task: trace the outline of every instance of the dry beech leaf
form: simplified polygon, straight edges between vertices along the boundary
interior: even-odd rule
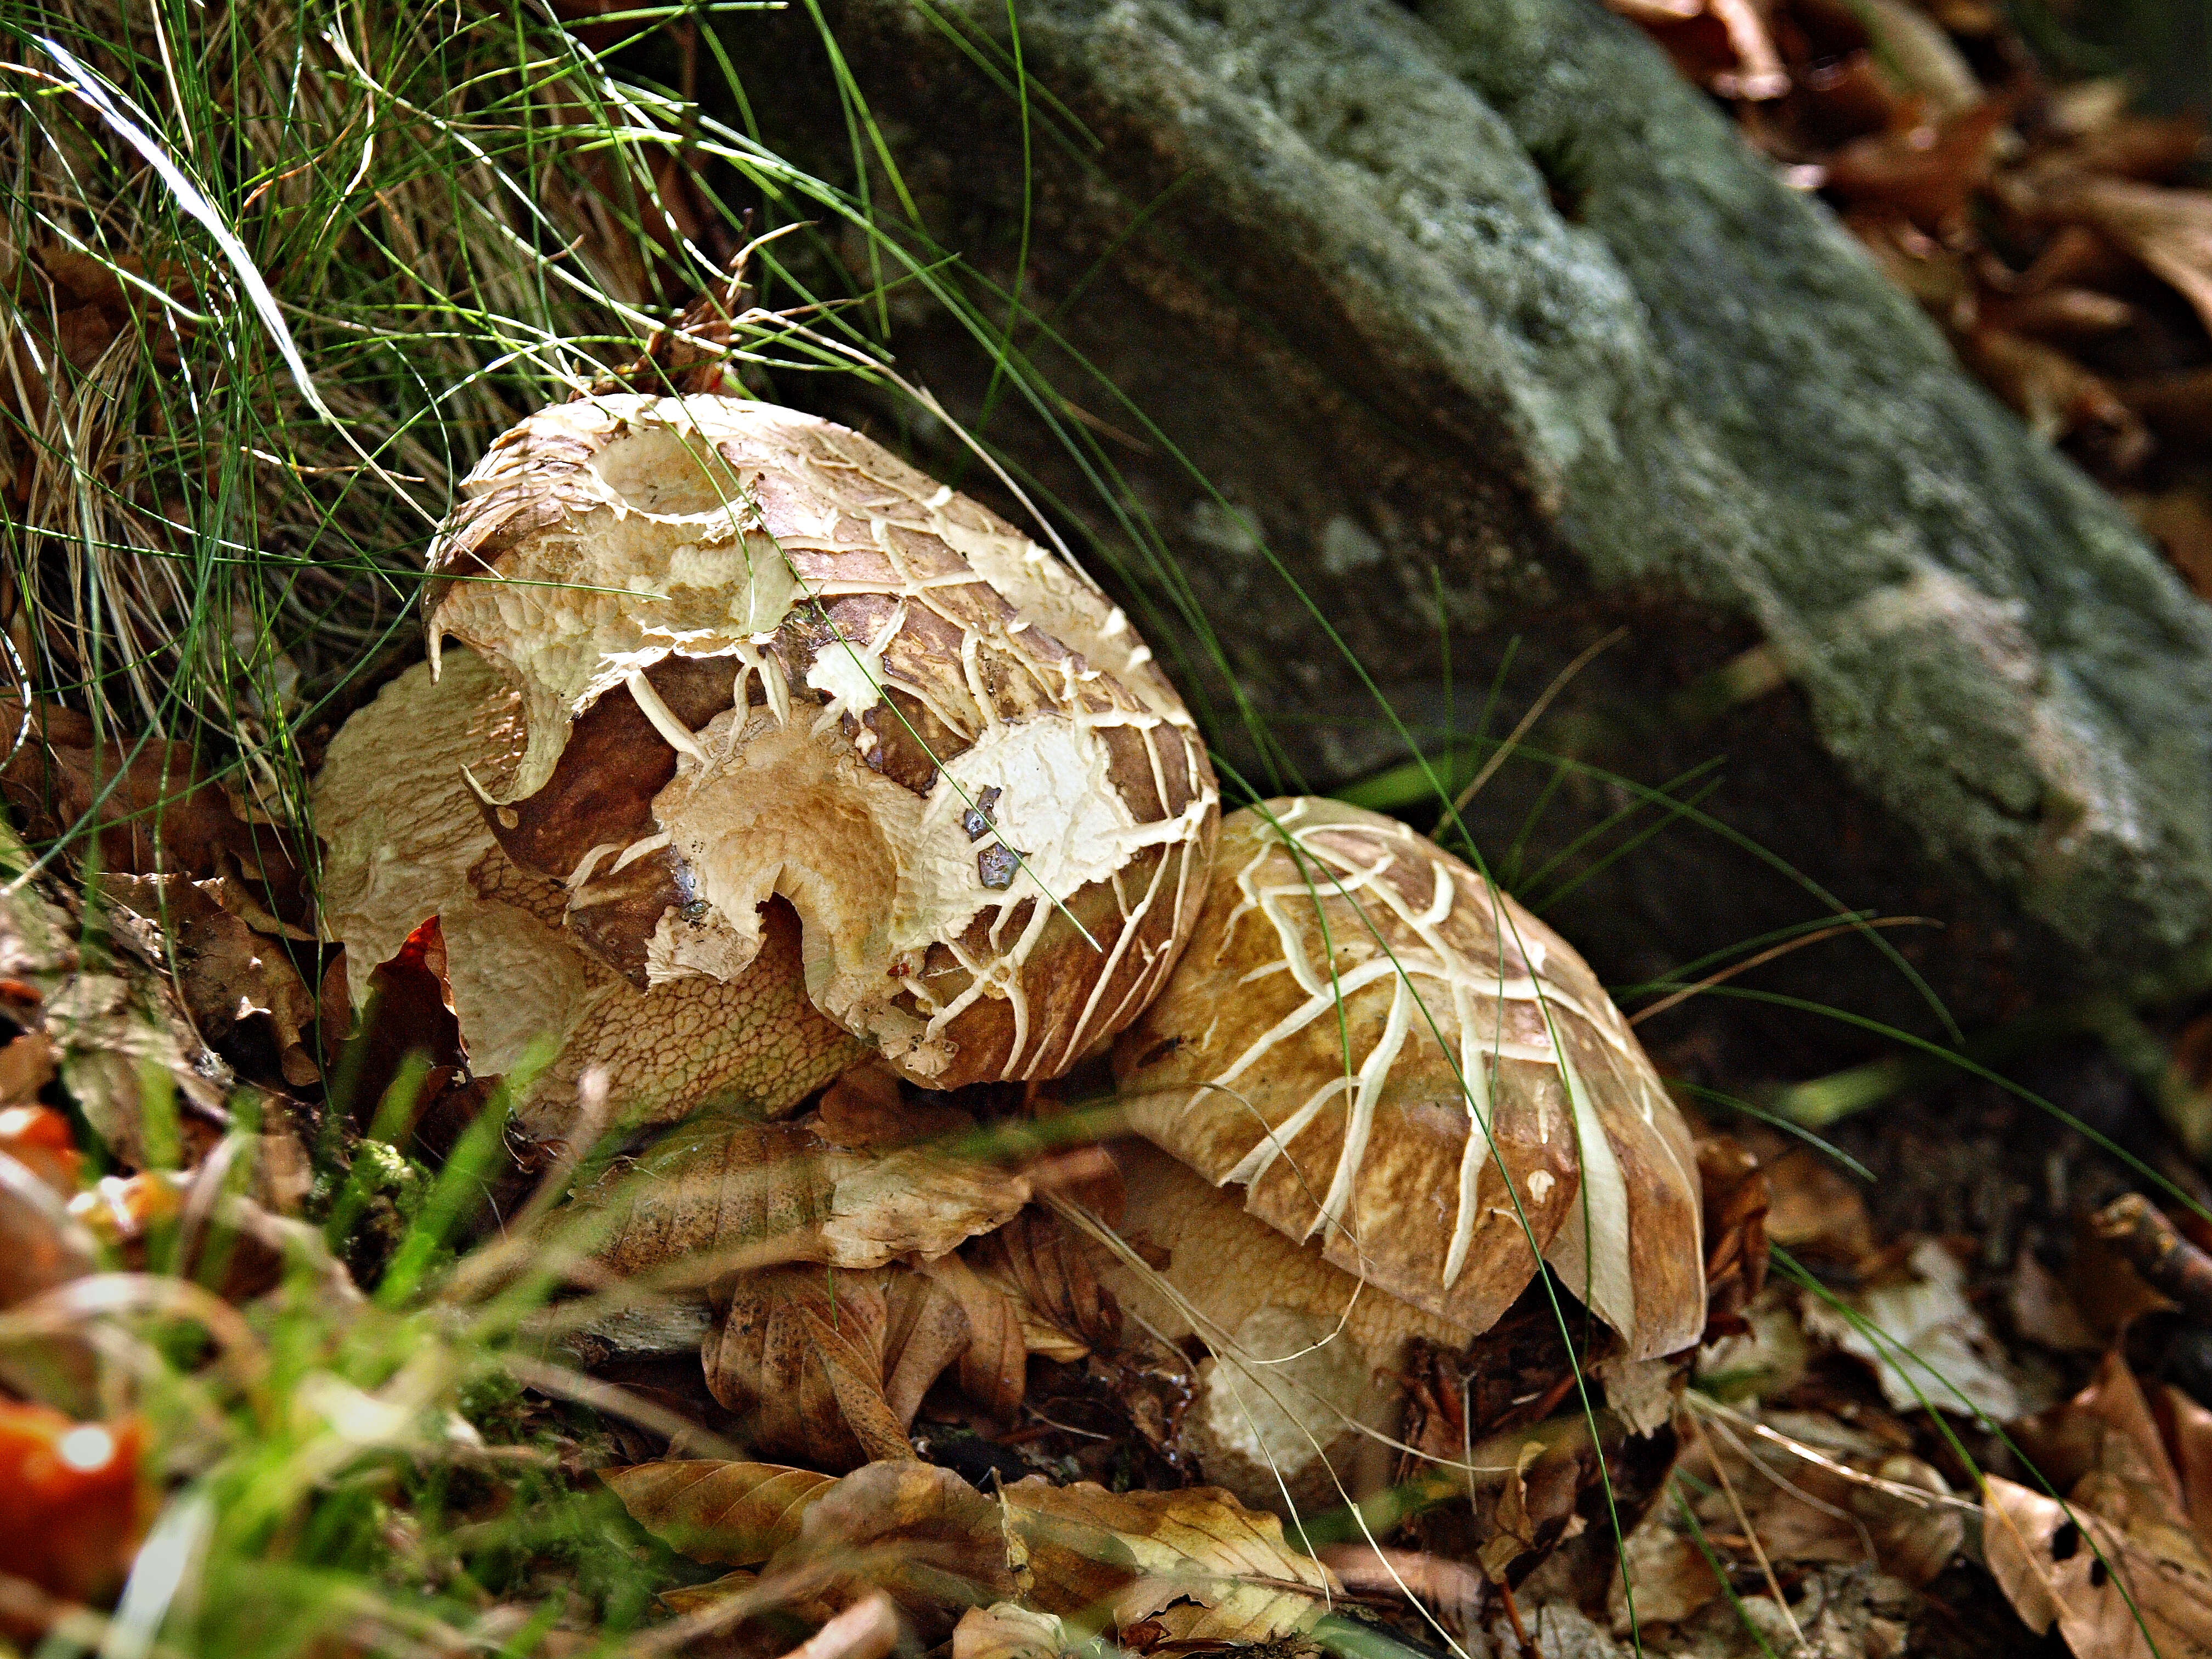
[[[161,933],[181,999],[201,1034],[245,1064],[237,1047],[258,1022],[285,1082],[296,1087],[315,1083],[322,1075],[307,1040],[318,1014],[316,1004],[287,955],[240,915],[238,884],[224,878],[198,881],[179,875],[104,876],[99,888],[105,902],[130,910]]]
[[[112,740],[103,748],[88,716],[58,705],[33,703],[30,738],[0,770],[0,790],[29,837],[40,842],[59,838],[82,823],[98,823],[100,867],[106,872],[179,872],[198,878],[236,875],[264,890],[278,912],[297,921],[304,909],[298,868],[270,824],[244,822],[186,744],[149,739],[121,751]],[[13,734],[24,715],[20,700],[0,696],[0,726]]]
[[[1962,222],[1973,194],[1988,181],[2008,112],[1996,101],[1987,101],[1939,122],[1911,119],[1885,132],[1855,140],[1838,152],[1828,163],[1827,183],[1849,201],[1895,209],[1932,234]]]
[[[659,1600],[672,1612],[680,1615],[702,1611],[720,1603],[731,1596],[750,1590],[758,1583],[758,1573],[744,1570],[736,1570],[698,1585],[670,1587],[659,1592]]]
[[[2068,355],[2040,342],[1995,326],[1981,326],[1965,335],[1959,345],[1966,364],[2045,442],[2055,442],[2081,431],[2098,434],[2114,471],[2132,471],[2148,454],[2151,439],[2142,422],[2107,382]]]
[[[1425,1552],[1386,1547],[1363,1541],[1324,1547],[1317,1557],[1337,1575],[1346,1589],[1356,1594],[1393,1595],[1410,1599],[1431,1609],[1446,1631],[1463,1639],[1477,1628],[1491,1590],[1486,1578],[1466,1563]]]
[[[1767,1261],[1767,1219],[1772,1196],[1757,1158],[1728,1135],[1708,1134],[1697,1140],[1706,1252],[1707,1324],[1702,1340],[1706,1345],[1724,1335],[1740,1334],[1750,1329],[1746,1313],[1764,1286]]]
[[[2022,1620],[2039,1636],[2056,1622],[2070,1650],[2080,1659],[2197,1659],[2212,1655],[2212,1580],[2136,1546],[2111,1522],[1994,1476],[1987,1480],[1983,1551],[1992,1577]]]
[[[159,951],[149,948],[143,924],[122,916],[111,927],[113,971],[88,971],[76,948],[79,924],[70,908],[28,884],[12,884],[0,902],[0,977],[10,981],[6,1012],[15,1023],[44,1040],[45,1051],[21,1056],[31,1073],[51,1063],[94,1129],[122,1161],[142,1167],[149,1161],[141,1119],[148,1071],[164,1073],[174,1085],[185,1132],[184,1158],[189,1162],[211,1144],[226,1118],[222,1105],[234,1079],[228,1064],[202,1044],[184,1017]],[[27,868],[30,857],[13,833],[0,826],[0,871]]]
[[[1058,1659],[1075,1646],[1057,1615],[1034,1612],[1013,1601],[969,1608],[954,1630],[951,1646],[952,1659]]]
[[[809,1504],[801,1518],[799,1535],[769,1561],[767,1576],[806,1568],[832,1575],[826,1595],[857,1597],[878,1588],[890,1595],[933,1642],[950,1630],[951,1610],[1006,1601],[1019,1591],[1000,1503],[975,1489],[950,1470],[914,1461],[884,1461],[857,1469]]]
[[[2212,1567],[2185,1505],[2184,1484],[2169,1455],[2149,1401],[2119,1352],[2108,1354],[2087,1387],[2069,1400],[2015,1425],[2016,1438],[2034,1467],[2078,1509],[2118,1527],[2130,1541],[2160,1561],[2182,1568],[2212,1585]]]
[[[768,1124],[712,1113],[663,1139],[637,1164],[612,1170],[586,1201],[605,1205],[612,1216],[601,1257],[617,1272],[635,1274],[676,1261],[730,1255],[746,1267],[806,1261],[848,1268],[874,1268],[902,1256],[942,1256],[968,1238],[1000,1226],[1027,1203],[1030,1188],[1024,1176],[924,1146],[882,1151],[833,1146],[811,1121]]]
[[[1680,1527],[1678,1505],[1658,1504],[1626,1541],[1620,1565],[1614,1569],[1607,1605],[1615,1635],[1628,1636],[1638,1626],[1672,1624],[1685,1620],[1723,1594],[1723,1586],[1705,1551]],[[1634,1619],[1628,1601],[1632,1591]]]
[[[2160,1385],[2156,1401],[2162,1437],[2171,1452],[2172,1462],[2181,1485],[2183,1504],[2201,1542],[2212,1544],[2212,1412],[2172,1385]]]
[[[1010,1297],[1017,1311],[1028,1351],[1065,1364],[1081,1359],[1095,1351],[1111,1352],[1119,1343],[1121,1315],[1114,1297],[1100,1283],[1081,1245],[1051,1213],[1034,1208],[1024,1210],[1001,1228],[973,1242],[963,1253],[980,1278]]]
[[[917,1267],[846,1272],[789,1267],[745,1275],[730,1285],[721,1327],[708,1337],[703,1355],[708,1386],[719,1401],[746,1417],[752,1444],[825,1468],[849,1468],[869,1461],[913,1457],[907,1434],[925,1392],[946,1370],[954,1368],[963,1391],[988,1411],[1007,1413],[1022,1398],[1025,1353],[1018,1313],[1011,1303],[955,1259]]]
[[[1807,1328],[1874,1367],[1885,1398],[1894,1410],[1912,1412],[1926,1405],[1949,1413],[1978,1413],[1998,1423],[2008,1422],[2021,1414],[2021,1393],[2007,1358],[1965,1294],[1965,1272],[1940,1244],[1923,1238],[1909,1256],[1910,1277],[1863,1291],[1856,1299],[1858,1313],[1886,1340],[1877,1341],[1836,1309],[1808,1298],[1803,1314]]]
[[[1287,1545],[1279,1517],[1246,1508],[1227,1492],[1210,1487],[1116,1494],[1090,1482],[1059,1488],[1035,1476],[1006,1488],[1002,1498],[1031,1582],[1026,1600],[1068,1619],[1107,1609],[1117,1634],[1139,1621],[1155,1621],[1170,1640],[1259,1643],[1307,1629],[1321,1617],[1340,1587],[1327,1566]]]
[[[850,1067],[824,1091],[817,1106],[817,1132],[840,1147],[900,1146],[974,1127],[971,1113],[939,1099],[912,1099],[902,1090],[897,1075],[880,1058],[869,1058]]]
[[[835,1477],[782,1465],[706,1460],[668,1460],[601,1471],[601,1478],[615,1492],[634,1520],[680,1553],[702,1562],[745,1567],[765,1561],[798,1536],[805,1510],[837,1482]]]
[[[1289,1547],[1277,1517],[1251,1510],[1215,1487],[1116,1494],[1089,1483],[1059,1488],[1035,1476],[987,1497],[949,1470],[902,1458],[872,1462],[804,1498],[774,1523],[796,1516],[796,1529],[767,1561],[767,1575],[805,1568],[830,1575],[830,1591],[852,1596],[884,1589],[928,1632],[945,1628],[950,1609],[983,1607],[1018,1597],[1038,1613],[1066,1619],[1109,1617],[1115,1631],[1153,1620],[1175,1641],[1261,1642],[1308,1628],[1341,1587],[1326,1565]],[[642,1466],[607,1477],[632,1513],[689,1555],[716,1563],[757,1559],[762,1523],[757,1496],[793,1472],[759,1465],[686,1462]],[[720,1480],[732,1488],[731,1519],[718,1526],[707,1518],[713,1504],[690,1498]],[[666,1531],[659,1518],[678,1507],[702,1525]],[[678,1504],[648,1510],[647,1495],[681,1491]],[[1008,1651],[1031,1652],[1002,1628]],[[989,1627],[981,1622],[970,1631],[969,1652]]]
[[[785,1656],[783,1659],[886,1659],[899,1642],[902,1626],[896,1607],[880,1590],[856,1601],[826,1620],[814,1635]]]
[[[2162,188],[2118,178],[2070,172],[2030,185],[2030,203],[2042,217],[2085,224],[2126,251],[2186,298],[2212,328],[2212,192]]]

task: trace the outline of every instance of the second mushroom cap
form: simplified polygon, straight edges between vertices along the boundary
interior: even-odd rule
[[[1668,1354],[1696,1342],[1705,1321],[1698,1176],[1692,1137],[1632,1033],[1588,966],[1559,936],[1460,860],[1398,822],[1332,800],[1297,798],[1270,801],[1224,820],[1207,899],[1184,960],[1159,999],[1116,1044],[1115,1067],[1133,1127],[1217,1185],[1241,1185],[1247,1210],[1295,1240],[1316,1239],[1328,1262],[1471,1336],[1492,1326],[1547,1261],[1639,1358]]]

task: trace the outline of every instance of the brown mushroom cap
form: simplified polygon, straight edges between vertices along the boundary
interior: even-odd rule
[[[808,995],[913,1079],[938,1085],[1060,1075],[1127,1024],[1164,982],[1194,912],[1218,815],[1218,789],[1189,717],[1122,614],[1068,567],[994,516],[848,429],[745,399],[623,393],[546,409],[497,441],[434,547],[427,620],[433,641],[455,636],[491,661],[519,695],[526,738],[509,779],[483,796],[495,834],[515,863],[565,884],[569,929],[636,984],[742,974],[759,948],[761,905],[781,896],[801,918]]]
[[[451,1000],[472,1070],[481,1077],[508,1073],[538,1039],[556,1043],[556,1059],[515,1106],[521,1128],[544,1140],[567,1128],[585,1069],[601,1068],[616,1105],[635,1121],[671,1121],[711,1101],[731,1101],[773,1115],[787,1110],[864,1054],[863,1047],[814,1009],[802,994],[796,921],[785,911],[763,925],[763,947],[750,966],[727,982],[694,975],[641,991],[584,950],[561,925],[563,896],[557,884],[515,867],[499,847],[462,774],[466,764],[496,781],[520,757],[518,695],[473,654],[454,652],[434,684],[425,665],[407,671],[349,720],[333,741],[315,785],[314,806],[325,850],[320,891],[323,932],[347,949],[349,988],[357,1002],[368,995],[370,968],[391,959],[421,922],[436,916],[444,937]]]
[[[1585,963],[1557,935],[1457,859],[1395,821],[1331,800],[1295,797],[1225,819],[1206,900],[1183,962],[1160,997],[1116,1045],[1115,1067],[1136,1130],[1218,1185],[1240,1183],[1249,1211],[1297,1241],[1320,1236],[1322,1257],[1370,1285],[1473,1334],[1489,1328],[1532,1279],[1540,1256],[1617,1331],[1632,1358],[1668,1354],[1697,1341],[1705,1318],[1698,1164],[1689,1132],[1629,1028]]]

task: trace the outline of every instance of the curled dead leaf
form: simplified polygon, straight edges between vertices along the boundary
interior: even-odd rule
[[[708,1336],[703,1355],[708,1387],[720,1402],[748,1418],[751,1441],[761,1449],[836,1469],[914,1455],[907,1434],[927,1389],[950,1368],[975,1403],[1004,1415],[1022,1398],[1025,1350],[1013,1304],[955,1259],[917,1267],[847,1271],[814,1267],[781,1267],[743,1276],[727,1288],[721,1327]]]
[[[1960,351],[1968,366],[2045,441],[2053,442],[2081,434],[2093,436],[2105,453],[2109,471],[2122,474],[2134,471],[2149,453],[2150,437],[2143,423],[2103,379],[2062,351],[2024,335],[1987,325],[1974,329],[1960,341]]]
[[[1389,1547],[1363,1542],[1327,1546],[1318,1552],[1318,1559],[1338,1576],[1346,1590],[1356,1594],[1394,1595],[1416,1601],[1430,1609],[1449,1634],[1463,1639],[1478,1627],[1491,1589],[1487,1579],[1468,1564],[1429,1553]]]
[[[806,1569],[828,1575],[828,1595],[860,1596],[878,1588],[890,1595],[927,1638],[936,1640],[949,1630],[958,1610],[1011,1599],[1019,1589],[1000,1503],[973,1488],[950,1470],[910,1460],[877,1462],[853,1472],[810,1504],[801,1518],[799,1534],[769,1559],[766,1574]]]
[[[1289,1547],[1279,1517],[1248,1508],[1218,1487],[1115,1493],[1090,1482],[1057,1488],[1034,1476],[1005,1490],[1003,1503],[1030,1583],[1026,1601],[1079,1625],[1105,1611],[1117,1635],[1140,1621],[1158,1621],[1168,1640],[1262,1643],[1311,1627],[1341,1587],[1327,1565]]]
[[[1807,1328],[1873,1367],[1887,1403],[1899,1412],[1927,1407],[1954,1413],[1978,1413],[2000,1424],[2021,1415],[2021,1392],[2011,1363],[1965,1294],[1965,1270],[1939,1243],[1923,1238],[1911,1249],[1907,1274],[1869,1288],[1856,1297],[1857,1320],[1824,1302],[1807,1298],[1803,1316]]]
[[[1707,1323],[1701,1342],[1709,1344],[1722,1336],[1741,1334],[1750,1328],[1744,1315],[1764,1285],[1767,1262],[1766,1224],[1772,1197],[1757,1158],[1730,1137],[1717,1134],[1701,1137],[1697,1143],[1706,1249]]]
[[[1039,1209],[1027,1208],[994,1231],[975,1240],[963,1253],[980,1277],[1013,1301],[1030,1352],[1066,1363],[1083,1358],[1093,1351],[1111,1352],[1120,1341],[1121,1311],[1113,1296],[1100,1283],[1081,1245],[1053,1214]]]
[[[99,887],[104,901],[143,919],[167,945],[155,947],[168,964],[198,1031],[235,1063],[251,1068],[254,1048],[266,1048],[283,1082],[299,1087],[313,1084],[321,1076],[308,1037],[318,1015],[317,1005],[288,957],[276,944],[248,924],[236,884],[225,877],[199,881],[181,875],[104,877]]]
[[[2212,327],[2212,191],[2165,188],[2123,178],[2069,170],[2024,185],[2021,193],[2033,211],[2044,219],[2083,224],[2127,252],[2189,301],[2209,327]]]
[[[659,1463],[610,1473],[608,1480],[640,1522],[696,1559],[723,1563],[756,1559],[772,1528],[784,1532],[763,1574],[812,1574],[832,1601],[884,1590],[927,1635],[948,1630],[955,1610],[989,1608],[955,1648],[969,1659],[1056,1654],[1102,1620],[1117,1634],[1139,1623],[1159,1624],[1164,1640],[1255,1643],[1309,1629],[1342,1587],[1327,1565],[1290,1547],[1278,1518],[1247,1509],[1219,1488],[1115,1493],[1089,1482],[1060,1488],[1034,1476],[987,1496],[947,1469],[902,1458],[872,1462],[822,1488],[805,1488],[799,1472],[756,1464]]]
[[[44,843],[96,828],[100,870],[113,872],[177,872],[204,878],[230,875],[264,895],[267,907],[291,921],[301,919],[305,903],[297,863],[272,824],[242,820],[217,781],[185,744],[152,738],[125,747],[100,740],[89,717],[57,704],[33,703],[30,712],[30,738],[0,769],[0,791],[29,840]],[[21,699],[0,696],[0,728],[13,737],[25,716]]]
[[[1828,164],[1826,183],[1853,204],[1878,205],[1895,210],[1932,234],[1956,226],[1964,219],[1974,193],[1989,181],[2008,112],[1998,100],[1987,100],[1944,119],[1932,119],[1918,110],[1885,132],[1858,139],[1839,149]]]
[[[612,1170],[589,1199],[611,1211],[610,1231],[599,1255],[617,1272],[636,1274],[683,1258],[727,1258],[731,1267],[812,1262],[847,1268],[872,1268],[908,1255],[933,1259],[1008,1220],[1029,1200],[1030,1185],[1021,1176],[924,1146],[882,1151],[838,1146],[825,1139],[813,1120],[769,1124],[710,1113],[665,1138],[637,1164]]]

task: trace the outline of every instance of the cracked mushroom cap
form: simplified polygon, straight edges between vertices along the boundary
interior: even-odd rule
[[[1398,822],[1334,801],[1294,797],[1236,813],[1224,822],[1208,894],[1186,956],[1162,995],[1116,1044],[1114,1066],[1135,1129],[1218,1186],[1240,1185],[1247,1210],[1296,1241],[1318,1240],[1325,1261],[1471,1335],[1490,1328],[1534,1276],[1539,1255],[1620,1334],[1632,1358],[1671,1353],[1697,1341],[1705,1318],[1698,1167],[1691,1135],[1634,1036],[1586,964],[1559,936],[1461,861]]]
[[[866,1055],[864,1045],[817,1012],[802,993],[797,918],[778,906],[763,920],[762,948],[749,968],[727,981],[696,975],[641,989],[586,951],[562,923],[566,897],[558,884],[517,867],[499,846],[463,773],[471,764],[495,783],[520,760],[520,696],[477,658],[456,651],[435,684],[423,664],[407,671],[349,719],[332,742],[314,786],[313,807],[325,848],[319,892],[324,936],[345,946],[348,989],[357,1006],[370,994],[370,969],[393,958],[422,923],[435,917],[444,940],[447,988],[471,1071],[480,1078],[511,1073],[536,1041],[551,1040],[556,1056],[514,1105],[518,1125],[533,1139],[550,1142],[568,1130],[586,1070],[603,1073],[611,1101],[630,1121],[671,1122],[711,1102],[728,1102],[776,1116]]]
[[[761,907],[781,896],[802,921],[805,989],[817,1006],[915,1080],[941,1087],[1060,1075],[1127,1024],[1163,985],[1195,913],[1218,814],[1217,786],[1189,717],[1124,616],[1068,566],[984,509],[849,429],[742,398],[623,394],[549,407],[495,442],[434,546],[426,619],[433,646],[457,638],[492,665],[520,700],[522,752],[501,784],[476,777],[492,831],[514,865],[562,884],[567,929],[634,985],[743,975],[762,947]]]

